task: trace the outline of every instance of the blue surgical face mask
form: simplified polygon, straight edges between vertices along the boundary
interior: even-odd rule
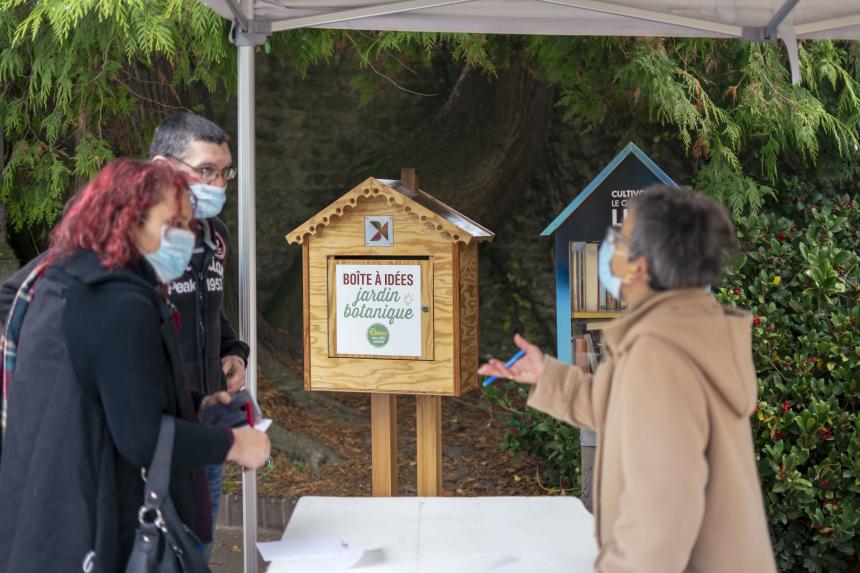
[[[195,243],[195,235],[191,231],[169,227],[163,224],[159,249],[153,253],[145,253],[144,257],[151,264],[162,283],[167,283],[182,276],[191,259]]]
[[[193,215],[194,219],[203,219],[213,217],[220,213],[226,200],[226,188],[198,182],[189,184],[189,188],[195,200]]]
[[[615,248],[614,244],[604,240],[601,244],[598,256],[598,273],[599,281],[610,294],[616,299],[621,300],[621,286],[622,282],[620,278],[614,275],[611,269],[611,262],[614,257],[615,252]]]

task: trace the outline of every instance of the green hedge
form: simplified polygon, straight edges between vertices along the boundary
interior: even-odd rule
[[[743,254],[717,292],[722,303],[749,309],[754,315],[753,351],[759,378],[759,405],[751,420],[759,469],[777,562],[782,571],[857,571],[860,565],[857,558],[860,547],[860,425],[857,414],[860,391],[860,204],[849,196],[825,197],[798,187],[785,191],[774,212],[742,217],[736,222]],[[578,431],[531,410],[522,409],[525,389],[509,383],[487,390],[486,399],[508,412],[508,431],[502,446],[506,449],[532,453],[542,458],[541,481],[550,493],[568,490],[577,495],[580,484]]]

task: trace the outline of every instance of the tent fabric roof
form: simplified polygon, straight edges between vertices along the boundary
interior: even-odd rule
[[[723,37],[751,37],[744,29],[766,29],[785,6],[784,35],[789,40],[792,31],[799,38],[860,39],[860,2],[855,0],[507,0],[254,0],[255,20],[270,22],[272,31],[309,27],[376,30],[518,34],[604,36]],[[242,19],[238,0],[201,0],[220,15],[231,20]]]
[[[315,234],[322,228],[335,224],[344,214],[347,209],[355,208],[359,201],[379,197],[385,197],[389,204],[413,216],[436,232],[441,233],[452,241],[468,244],[473,240],[486,242],[494,237],[493,233],[460,213],[420,190],[413,191],[402,185],[400,180],[382,180],[370,177],[358,185],[319,212],[310,219],[286,235],[286,240],[291,244],[303,244],[307,236]]]
[[[626,157],[632,154],[637,158],[665,185],[675,188],[679,186],[635,144],[630,141],[575,198],[541,233],[541,236],[551,236],[571,215],[600,185],[618,166]]]

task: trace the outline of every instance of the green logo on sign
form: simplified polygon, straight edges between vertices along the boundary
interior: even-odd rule
[[[383,325],[378,323],[370,326],[367,332],[368,341],[375,347],[380,348],[385,346],[389,340],[389,330]]]

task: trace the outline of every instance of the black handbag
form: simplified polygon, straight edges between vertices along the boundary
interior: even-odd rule
[[[138,515],[140,524],[136,532],[134,545],[124,573],[211,573],[199,549],[200,544],[195,535],[182,523],[169,496],[169,483],[175,427],[173,417],[163,415],[157,446],[148,472],[143,472],[145,477],[144,500]]]

